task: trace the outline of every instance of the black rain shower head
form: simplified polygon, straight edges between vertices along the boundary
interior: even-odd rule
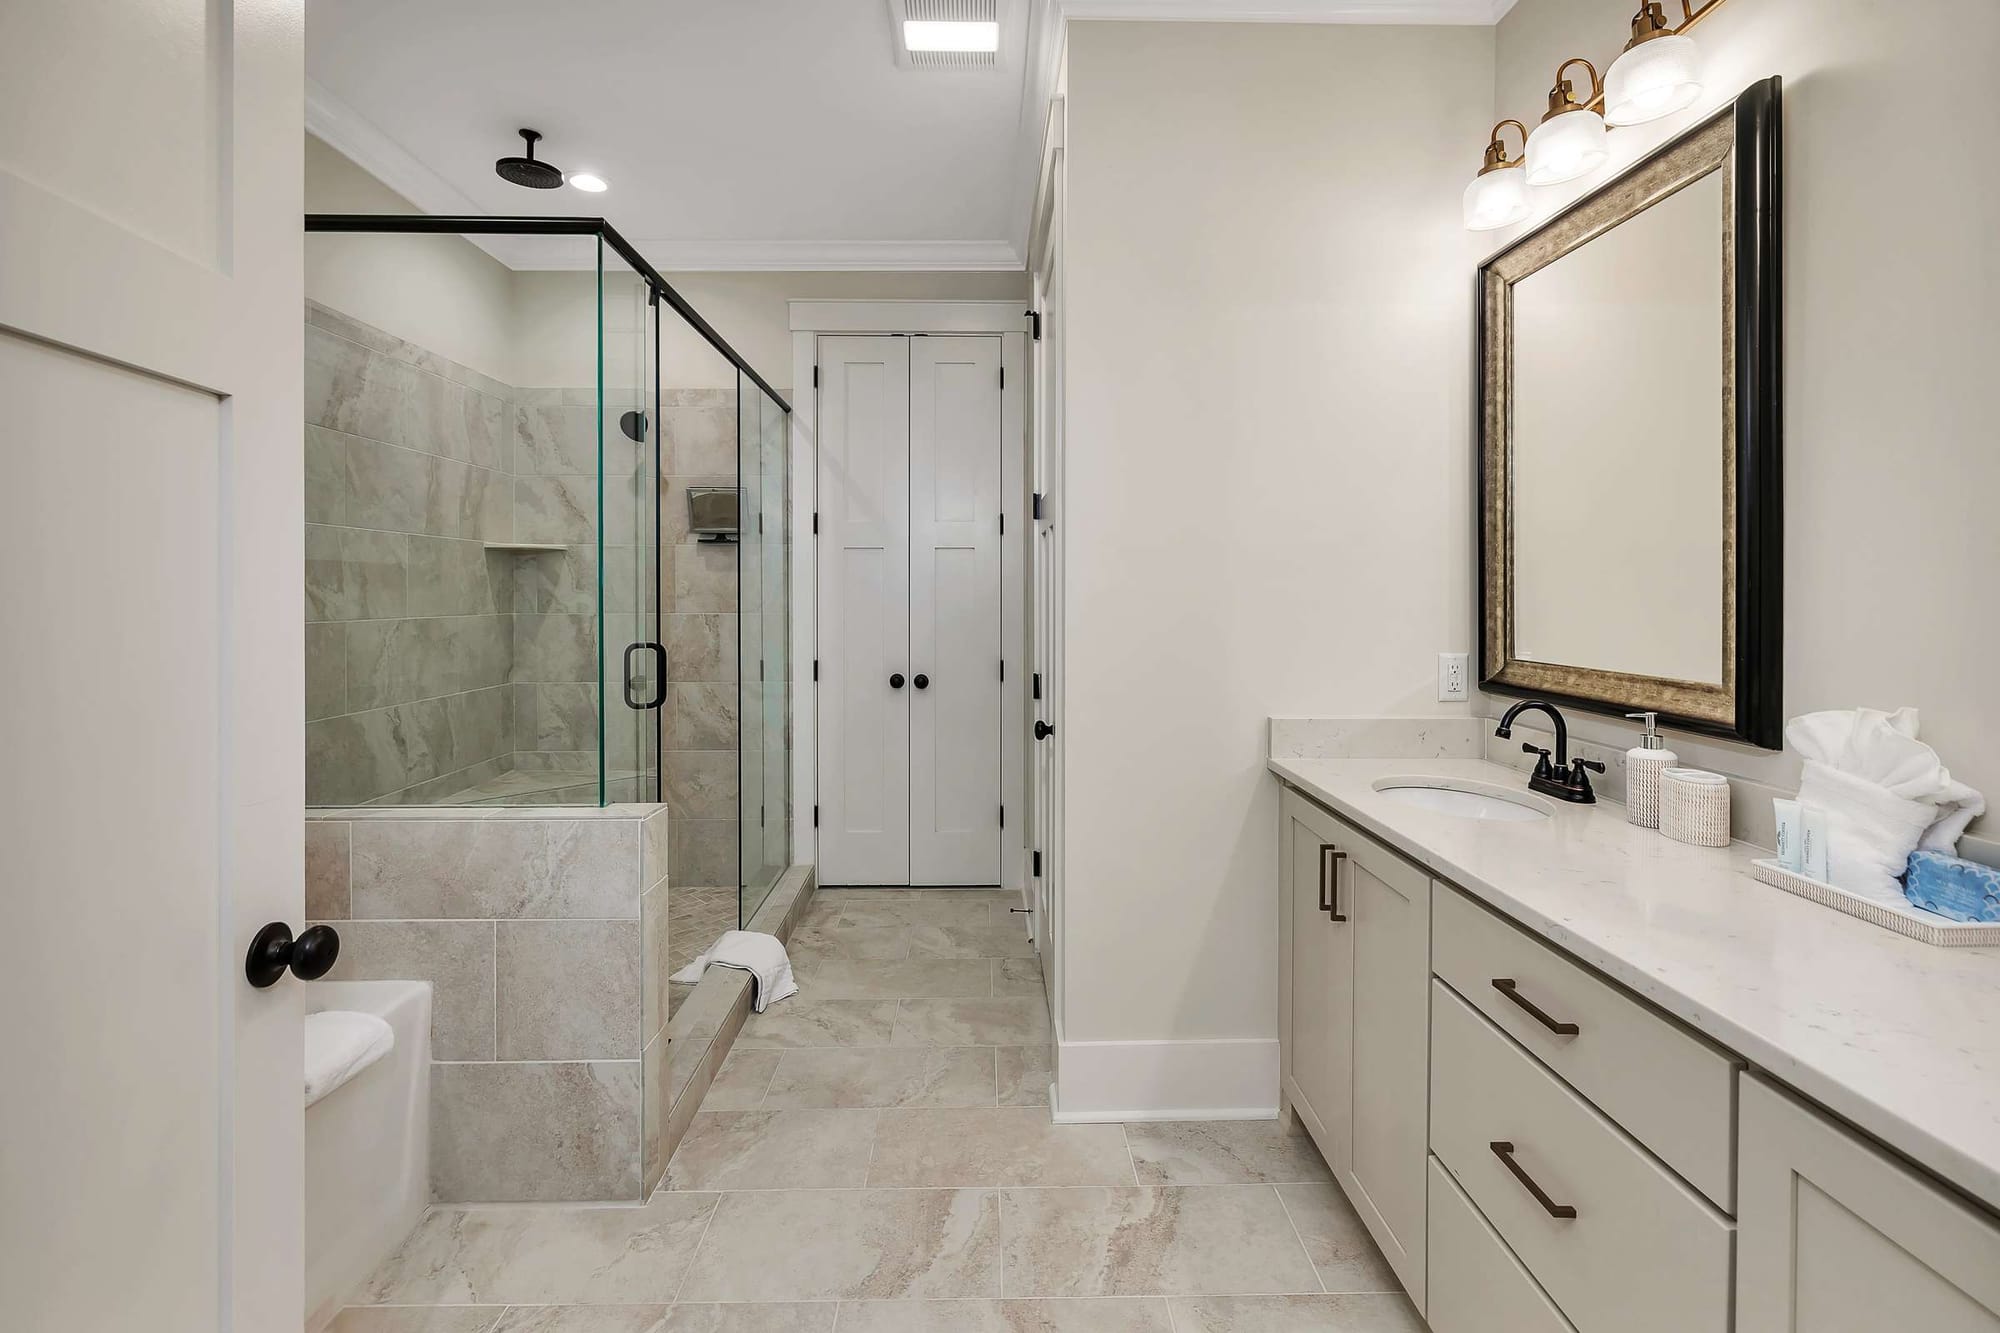
[[[526,145],[526,157],[502,157],[495,162],[496,173],[503,179],[513,184],[536,189],[556,189],[564,184],[564,175],[556,166],[534,159],[535,143],[543,137],[538,131],[523,128],[519,132]]]

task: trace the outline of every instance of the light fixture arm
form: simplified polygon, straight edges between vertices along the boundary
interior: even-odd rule
[[[1498,122],[1491,131],[1483,165],[1479,174],[1485,174],[1491,171],[1522,166],[1525,161],[1525,146],[1529,130],[1520,120],[1510,118]],[[1503,129],[1509,125],[1514,126],[1521,136],[1523,147],[1523,157],[1514,159],[1508,158],[1502,134]]]
[[[1601,108],[1603,96],[1602,81],[1594,65],[1586,58],[1580,56],[1567,59],[1559,66],[1548,99],[1548,107],[1542,119],[1545,122],[1567,112],[1581,110],[1595,110]],[[1592,97],[1588,103],[1579,103],[1574,96],[1574,85],[1565,75],[1567,70],[1580,63],[1590,73]]]

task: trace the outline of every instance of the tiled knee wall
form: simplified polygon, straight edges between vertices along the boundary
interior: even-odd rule
[[[620,805],[571,811],[517,808],[426,810],[383,808],[312,811],[306,817],[307,916],[337,925],[343,946],[330,979],[425,979],[433,983],[432,1192],[436,1202],[642,1200],[664,1170],[659,1072],[667,1058],[668,812],[659,805]]]

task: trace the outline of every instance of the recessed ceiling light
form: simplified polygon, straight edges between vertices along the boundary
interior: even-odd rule
[[[608,187],[607,182],[595,174],[583,172],[569,174],[567,181],[573,187],[586,192],[595,193],[605,191]]]
[[[997,53],[999,42],[999,24],[994,21],[905,20],[903,27],[905,47],[912,52],[929,51],[963,53]]]

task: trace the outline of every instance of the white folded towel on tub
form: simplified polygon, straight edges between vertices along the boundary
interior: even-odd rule
[[[721,935],[712,947],[670,978],[676,983],[691,984],[698,982],[709,965],[717,965],[749,971],[753,978],[753,1008],[760,1013],[771,1003],[796,994],[798,989],[784,945],[775,936],[765,933],[730,930]]]
[[[391,1025],[378,1015],[351,1011],[331,1010],[306,1015],[304,1022],[304,1083],[305,1105],[309,1107],[392,1051],[396,1042]]]

